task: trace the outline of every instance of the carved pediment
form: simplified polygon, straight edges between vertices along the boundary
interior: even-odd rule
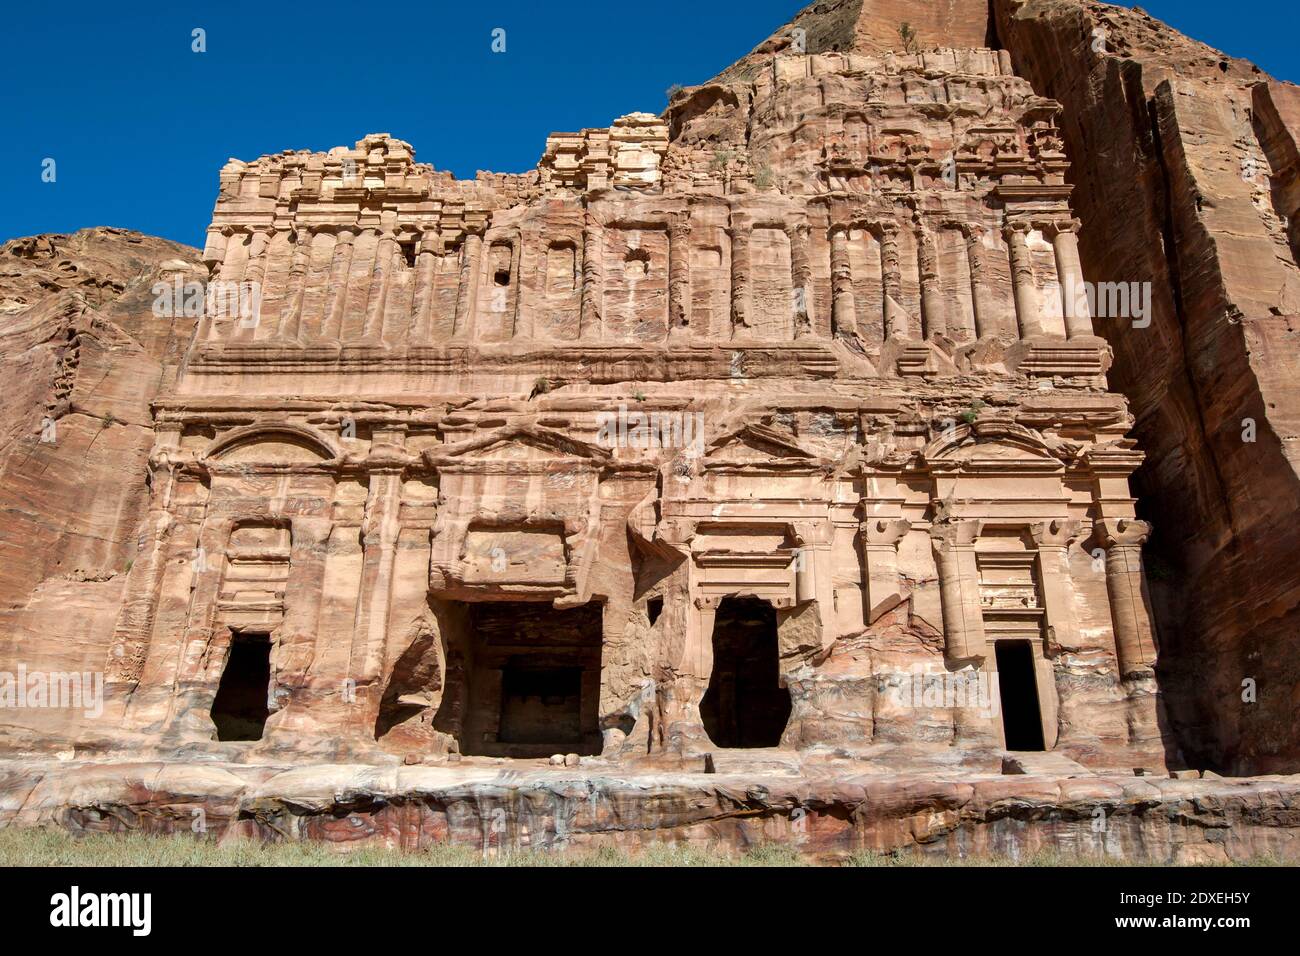
[[[425,462],[441,469],[454,468],[494,470],[499,467],[516,469],[532,466],[590,469],[600,467],[612,459],[611,451],[601,447],[534,424],[502,428],[464,441],[429,449],[424,454]]]
[[[425,451],[425,461],[439,470],[441,502],[434,533],[430,586],[433,592],[447,597],[482,596],[544,598],[581,603],[589,598],[588,573],[594,556],[601,505],[599,497],[600,469],[612,459],[608,450],[536,425],[508,426],[464,441]]]
[[[253,425],[234,429],[213,443],[204,456],[205,461],[224,466],[259,466],[277,468],[292,466],[314,466],[335,460],[337,454],[325,436],[307,427],[280,423],[273,426]]]
[[[1039,434],[1015,423],[1003,421],[989,421],[963,425],[946,431],[928,445],[921,453],[922,460],[932,469],[943,471],[1015,470],[1054,471],[1064,468],[1064,464],[1056,452]]]
[[[747,424],[723,432],[706,444],[705,467],[752,464],[758,466],[775,467],[805,465],[811,469],[819,467],[824,460],[814,452],[802,446],[795,435],[787,430],[759,424]]]

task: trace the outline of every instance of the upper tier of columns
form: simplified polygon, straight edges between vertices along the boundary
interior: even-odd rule
[[[647,276],[666,275],[665,337],[799,339],[820,336],[900,341],[1086,337],[1094,335],[1073,220],[1009,221],[996,242],[985,227],[938,223],[960,239],[940,250],[933,223],[835,221],[820,235],[805,219],[772,223],[744,210],[732,210],[723,229],[727,242],[724,321],[697,322],[693,274],[700,230],[688,210],[667,215],[661,223],[639,223],[628,230],[662,231],[666,235],[667,261],[647,257]],[[387,226],[300,226],[290,229],[221,230],[211,233],[205,256],[215,264],[209,298],[228,300],[233,289],[241,310],[256,302],[256,316],[209,307],[200,328],[200,338],[399,345],[477,339],[481,313],[508,297],[513,317],[505,337],[539,338],[523,294],[547,296],[545,254],[556,239],[537,230],[513,230],[490,244],[511,247],[508,280],[504,286],[485,253],[485,235],[473,231],[457,237],[454,247],[436,228],[413,234]],[[612,229],[588,213],[577,235],[563,240],[574,248],[572,293],[578,321],[565,339],[620,341],[606,326],[606,270]],[[756,311],[758,287],[772,287],[771,262],[756,262],[755,230],[776,234],[788,248],[789,290],[789,315],[776,332],[760,329]],[[861,300],[864,282],[878,281],[878,315]],[[1013,314],[998,305],[1003,296],[1013,302]],[[761,253],[771,259],[770,239]],[[532,274],[521,283],[525,263]]]

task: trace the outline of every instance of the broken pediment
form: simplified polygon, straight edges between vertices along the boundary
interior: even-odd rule
[[[706,467],[721,465],[751,464],[767,467],[777,467],[803,464],[811,468],[820,467],[824,460],[815,453],[803,447],[793,433],[787,430],[759,424],[748,424],[722,433],[706,445]]]
[[[1057,471],[1065,466],[1050,446],[1035,432],[1010,422],[977,422],[947,430],[923,449],[922,458],[932,469],[967,471],[1021,469]]]
[[[426,462],[440,469],[481,467],[491,471],[501,467],[512,470],[531,465],[547,466],[562,463],[567,467],[597,467],[611,460],[611,452],[598,446],[540,426],[514,426],[501,429],[463,441],[430,449],[424,453]]]

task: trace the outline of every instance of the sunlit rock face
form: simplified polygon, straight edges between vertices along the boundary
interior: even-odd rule
[[[1294,87],[1249,84],[1239,64],[1153,85],[1154,112],[1133,109],[1149,48],[1125,46],[1132,26],[1204,50],[1134,15],[1075,1],[908,4],[864,0],[811,7],[712,82],[675,91],[663,115],[631,112],[604,128],[552,134],[534,171],[461,180],[416,160],[413,146],[382,132],[324,153],[292,151],[226,164],[204,251],[152,248],[115,292],[5,288],[0,358],[20,372],[3,465],[3,543],[38,553],[4,570],[5,668],[99,674],[103,711],[18,706],[5,714],[10,749],[260,762],[596,763],[635,772],[706,764],[723,772],[783,773],[822,762],[945,774],[1163,772],[1186,764],[1286,769],[1295,737],[1272,717],[1239,717],[1236,698],[1190,702],[1193,672],[1223,690],[1239,684],[1258,621],[1293,613],[1283,533],[1263,555],[1247,548],[1276,511],[1292,510],[1293,473],[1279,436],[1292,410],[1283,385],[1295,262],[1282,217],[1295,212]],[[1138,516],[1172,519],[1203,595],[1250,589],[1198,621],[1155,614],[1142,556],[1153,526]],[[1200,130],[1258,138],[1263,189],[1216,175]],[[1214,241],[1238,230],[1195,201],[1213,183],[1238,204],[1256,247]],[[1105,134],[1145,143],[1108,182],[1097,131],[1119,115],[1137,125]],[[1198,82],[1252,113],[1245,122],[1179,97],[1177,84]],[[91,397],[118,396],[104,437],[82,434]],[[1225,445],[1248,405],[1267,438],[1243,451]],[[1161,577],[1156,612],[1188,600],[1187,581]],[[1230,370],[1232,402],[1191,382]],[[1086,27],[1101,17],[1112,45],[1098,52]],[[1180,335],[1221,343],[1218,353],[1175,346]],[[1151,501],[1135,502],[1129,479],[1140,467]],[[1271,269],[1267,295],[1249,270]]]

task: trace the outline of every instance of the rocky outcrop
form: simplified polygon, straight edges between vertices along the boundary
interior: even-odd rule
[[[1293,712],[1300,671],[1293,648],[1300,617],[1300,577],[1293,558],[1300,550],[1300,483],[1296,471],[1300,416],[1300,282],[1295,243],[1297,89],[1175,32],[1143,12],[1076,0],[995,0],[999,38],[1021,75],[1064,106],[1064,133],[1081,221],[1080,252],[1087,278],[1096,283],[1148,283],[1152,291],[1150,325],[1122,316],[1096,322],[1116,353],[1110,380],[1129,398],[1147,461],[1135,479],[1142,510],[1155,522],[1163,677],[1173,697],[1172,717],[1193,759],[1241,774],[1294,768],[1300,752]]]
[[[6,383],[6,400],[0,404],[0,655],[10,673],[20,664],[33,671],[101,671],[125,575],[135,556],[148,497],[146,461],[152,442],[152,399],[176,377],[195,319],[155,313],[153,284],[206,280],[197,268],[197,249],[124,230],[97,228],[70,235],[45,235],[10,241],[0,247],[0,379]],[[21,745],[33,727],[51,733],[68,718],[57,710],[0,709],[10,740]]]
[[[849,53],[878,54],[894,51],[907,53],[942,48],[972,49],[997,47],[989,0],[948,0],[920,3],[910,0],[823,0],[806,6],[754,50],[714,79],[714,83],[750,79],[778,53]]]
[[[851,766],[751,767],[739,773],[702,774],[702,764],[646,775],[583,760],[579,767],[520,771],[450,766],[371,767],[352,765],[278,766],[198,765],[152,762],[83,764],[31,761],[0,761],[0,826],[57,827],[76,833],[179,833],[210,840],[324,841],[344,850],[378,847],[414,852],[448,843],[480,850],[486,855],[514,851],[553,852],[611,845],[632,851],[657,843],[679,843],[735,851],[770,843],[786,844],[810,860],[832,863],[862,852],[1021,860],[1045,849],[1082,857],[1184,865],[1295,859],[1300,831],[1300,777],[1275,777],[1248,781],[1053,774],[888,776],[859,772]]]

